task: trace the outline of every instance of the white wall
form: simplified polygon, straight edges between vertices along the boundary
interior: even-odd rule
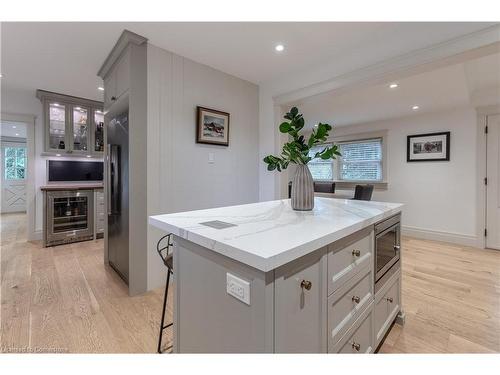
[[[1,111],[5,113],[28,115],[32,115],[36,116],[35,125],[35,209],[35,229],[36,237],[42,239],[43,213],[43,194],[40,187],[46,184],[46,161],[51,159],[64,160],[89,160],[86,158],[77,158],[49,157],[40,155],[44,150],[43,110],[41,101],[35,96],[35,92],[30,90],[16,90],[7,88],[3,85],[1,100]]]
[[[476,245],[479,233],[476,223],[476,151],[477,123],[476,112],[470,108],[461,108],[438,113],[424,114],[389,120],[334,128],[334,136],[338,136],[382,130],[387,130],[387,172],[388,190],[374,191],[373,200],[405,203],[403,224],[407,234],[415,236],[472,245]],[[435,132],[451,131],[450,162],[406,162],[407,135]],[[352,195],[352,191],[342,191],[337,189],[337,193],[346,193]]]
[[[259,93],[256,85],[179,56],[148,44],[148,193],[148,215],[254,202],[259,198],[259,176],[258,172],[259,158]],[[230,113],[229,147],[195,143],[196,131],[196,109],[197,105],[216,109]],[[148,261],[148,290],[162,284],[166,273],[154,249],[160,234],[150,227]],[[208,154],[213,152],[215,160],[213,164],[208,163]]]

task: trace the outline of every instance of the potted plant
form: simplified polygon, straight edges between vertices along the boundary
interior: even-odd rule
[[[325,148],[310,157],[310,150],[314,147],[320,145],[326,141],[332,128],[329,124],[323,123],[316,125],[306,141],[306,137],[299,132],[304,128],[305,123],[302,114],[299,114],[297,107],[292,107],[284,117],[287,121],[281,123],[279,127],[280,132],[288,134],[292,140],[283,145],[282,153],[279,156],[271,155],[266,156],[263,160],[267,165],[267,170],[272,171],[276,169],[280,172],[286,169],[290,163],[297,164],[297,169],[295,175],[292,181],[291,204],[294,210],[306,211],[314,209],[314,184],[312,176],[307,165],[312,160],[318,158],[325,160],[333,159],[341,155],[338,149],[337,145],[325,146]]]

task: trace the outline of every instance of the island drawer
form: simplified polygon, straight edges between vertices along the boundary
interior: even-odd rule
[[[328,299],[328,331],[330,335],[330,339],[333,344],[337,343],[360,315],[373,300],[372,281],[373,275],[370,267],[365,267],[362,271],[333,293]]]
[[[363,269],[368,266],[372,269],[373,257],[373,227],[370,226],[334,243],[329,246],[328,259],[328,295],[330,295],[343,284]]]
[[[376,339],[376,346],[378,346],[400,310],[400,272],[399,269],[384,286],[381,290],[376,293],[375,300],[374,314]]]
[[[371,303],[355,322],[346,334],[342,337],[340,341],[335,344],[329,344],[329,353],[342,353],[347,354],[351,353],[358,354],[370,353],[373,352],[373,303]]]

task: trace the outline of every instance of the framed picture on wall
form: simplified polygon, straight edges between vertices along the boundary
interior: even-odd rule
[[[196,142],[198,143],[218,145],[225,146],[229,146],[229,130],[230,114],[225,112],[198,106],[197,109],[197,133]]]
[[[407,162],[438,161],[450,161],[450,132],[440,132],[438,133],[432,133],[407,136]]]

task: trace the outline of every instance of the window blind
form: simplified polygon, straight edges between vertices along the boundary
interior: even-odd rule
[[[382,174],[382,138],[371,139],[338,143],[342,156],[339,161],[340,175],[340,180],[365,181],[381,181],[383,177]]]
[[[317,158],[312,160],[307,164],[314,180],[333,180],[333,165],[332,160],[324,160]],[[320,152],[327,147],[332,145],[330,144],[324,144],[322,145],[316,146],[310,149],[309,154],[310,157],[314,157],[317,152]]]

